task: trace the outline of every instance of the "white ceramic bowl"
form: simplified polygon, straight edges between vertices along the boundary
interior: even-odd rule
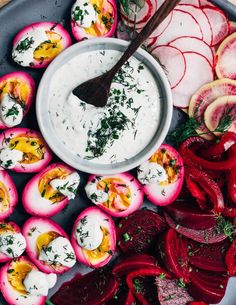
[[[50,81],[53,77],[54,73],[63,65],[76,56],[85,52],[97,50],[113,50],[124,51],[128,44],[126,41],[112,38],[99,38],[84,41],[73,45],[61,53],[48,67],[41,80],[38,90],[36,100],[36,111],[38,123],[42,134],[47,143],[55,154],[66,163],[79,170],[90,173],[97,174],[112,174],[124,172],[136,167],[149,158],[157,149],[161,145],[165,138],[169,129],[172,117],[173,108],[171,90],[166,76],[162,68],[154,58],[147,52],[139,47],[138,51],[134,54],[134,57],[141,61],[147,66],[154,76],[160,93],[160,105],[161,112],[159,125],[155,135],[149,144],[139,153],[126,161],[113,164],[108,164],[104,165],[89,161],[79,157],[67,149],[55,132],[49,116],[49,97]]]

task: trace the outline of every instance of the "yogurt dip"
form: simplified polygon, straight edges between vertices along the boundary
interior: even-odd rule
[[[113,80],[107,105],[101,108],[97,108],[80,100],[72,94],[72,90],[81,83],[89,79],[100,75],[112,67],[118,60],[121,55],[120,51],[112,50],[103,50],[101,51],[89,51],[81,54],[73,58],[56,71],[50,83],[49,102],[50,100],[49,116],[56,135],[68,150],[79,157],[89,160],[98,164],[110,164],[124,161],[133,157],[143,150],[150,142],[154,136],[158,128],[160,120],[160,98],[157,84],[154,77],[148,68],[141,62],[132,56],[116,75]]]

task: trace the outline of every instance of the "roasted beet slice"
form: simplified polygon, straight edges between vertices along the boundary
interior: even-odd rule
[[[117,293],[105,304],[107,305],[135,305],[135,299],[131,291],[127,286],[122,284],[119,289]]]
[[[236,274],[236,240],[234,240],[230,246],[226,254],[225,259],[225,263],[226,263],[229,276],[235,276]]]
[[[175,221],[181,225],[191,229],[197,230],[208,229],[216,225],[216,218],[214,214],[210,212],[207,212],[202,210],[193,202],[188,202],[184,201],[182,202],[176,202],[173,204],[167,207],[166,208],[171,216]]]
[[[129,216],[121,220],[117,228],[117,236],[118,244],[123,252],[127,254],[142,253],[149,253],[153,248],[156,240],[159,234],[167,228],[166,224],[163,218],[158,214],[150,210],[140,210],[135,212]]]
[[[204,244],[192,241],[193,240],[189,240],[187,241],[188,245],[188,253],[190,262],[193,266],[206,270],[218,272],[227,272],[227,269],[225,261],[225,256],[230,244],[228,240],[225,240],[218,243],[212,244]]]
[[[156,258],[150,255],[146,254],[136,254],[126,258],[114,266],[113,270],[112,268],[112,273],[117,277],[121,277],[125,275],[129,272],[136,269],[148,267],[152,267],[157,265],[157,261]]]
[[[189,283],[189,274],[188,253],[188,249],[186,239],[181,237],[174,229],[169,229],[165,235],[164,238],[164,251],[165,255],[163,256],[163,260],[167,269],[168,270],[174,274],[177,278],[182,278],[185,283]]]
[[[191,295],[196,299],[200,296],[202,301],[213,304],[219,303],[221,301],[225,294],[226,288],[228,281],[228,276],[222,273],[209,272],[198,269],[193,269],[191,273],[190,274],[190,279],[191,283],[188,287],[188,289]]]
[[[57,293],[52,297],[52,301],[54,305],[66,305],[70,304],[77,305],[99,305],[109,301],[116,293],[119,285],[112,273],[105,269],[99,269],[81,276],[77,276],[71,281],[63,284]]]
[[[161,305],[185,305],[189,302],[193,301],[193,299],[189,294],[182,281],[175,279],[168,279],[160,277],[157,277],[156,280],[157,289],[158,295],[158,299]]]
[[[164,213],[166,221],[169,226],[174,229],[179,233],[191,239],[201,243],[208,244],[216,243],[226,239],[228,237],[227,236],[224,232],[222,227],[217,225],[213,227],[203,230],[196,230],[188,228],[185,227],[180,225],[176,222],[166,213]]]

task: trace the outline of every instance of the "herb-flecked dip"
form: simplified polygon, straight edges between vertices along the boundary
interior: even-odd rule
[[[111,68],[117,61],[121,54],[119,51],[111,50],[104,50],[100,51],[89,51],[73,58],[54,73],[50,86],[50,104],[49,115],[56,134],[66,147],[70,151],[85,159],[102,164],[107,164],[125,161],[141,152],[150,142],[157,131],[160,119],[160,98],[157,84],[154,77],[149,69],[141,62],[132,56],[115,76],[113,80],[107,105],[102,108],[97,108],[80,100],[72,94],[72,90],[81,83],[89,79],[99,75]]]

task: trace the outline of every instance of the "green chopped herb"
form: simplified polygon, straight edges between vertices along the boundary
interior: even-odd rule
[[[127,232],[123,234],[123,238],[125,242],[127,242],[131,240],[131,237],[130,236]]]

